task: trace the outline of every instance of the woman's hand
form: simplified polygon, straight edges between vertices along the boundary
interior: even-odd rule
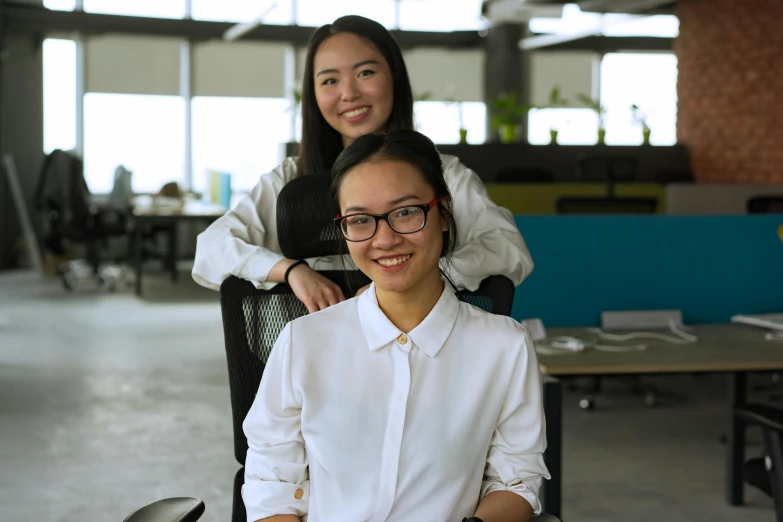
[[[346,300],[341,289],[337,284],[313,270],[306,263],[293,268],[289,274],[288,283],[295,295],[307,308],[310,314]]]

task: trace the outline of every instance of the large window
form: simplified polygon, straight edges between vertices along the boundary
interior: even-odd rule
[[[284,157],[284,144],[292,139],[292,116],[290,110],[291,102],[286,99],[235,98],[213,97],[195,97],[192,102],[193,190],[202,191],[208,187],[207,178],[209,171],[230,172],[233,191],[248,192],[258,181],[260,176],[280,164]]]
[[[210,0],[192,0],[191,17],[196,20],[205,20],[239,22],[249,22],[263,15],[263,23],[285,25],[293,22],[293,7],[292,0]]]
[[[395,0],[297,0],[296,24],[304,26],[320,26],[332,22],[338,17],[351,14],[364,16],[372,19],[389,28],[393,28],[395,21]]]
[[[486,138],[486,111],[485,104],[481,102],[462,102],[461,104],[435,101],[421,101],[414,104],[414,114],[417,130],[427,136],[437,144],[443,144],[458,143],[460,138],[459,131],[461,123],[468,130],[467,137],[468,143],[483,143]],[[460,122],[460,105],[462,114],[462,122]]]
[[[72,40],[46,39],[43,43],[43,110],[44,150],[47,154],[55,149],[69,150],[75,148],[77,143],[76,136],[77,99],[76,86],[76,42]]]
[[[76,5],[76,0],[44,0],[43,4],[45,8],[52,10],[71,11],[75,9]]]
[[[184,18],[186,6],[185,0],[83,0],[83,7],[86,12],[119,15],[164,18]]]
[[[99,193],[109,192],[112,188],[115,168],[120,164],[133,172],[132,185],[134,192],[156,192],[168,181],[178,182],[181,186],[186,182],[185,163],[185,100],[177,96],[165,96],[89,93],[84,98],[85,177],[91,191]]]
[[[486,21],[481,18],[481,0],[399,0],[399,28],[403,30],[432,31],[478,30],[485,28]]]
[[[596,113],[590,109],[574,108],[566,109],[549,109],[531,110],[529,114],[528,126],[528,141],[533,144],[549,144],[551,139],[550,130],[558,131],[557,143],[563,145],[588,145],[595,144],[597,140],[598,119]]]
[[[608,36],[633,36],[676,37],[679,33],[679,21],[675,15],[659,15],[651,16],[620,14],[605,14],[582,12],[577,4],[565,4],[562,10],[562,16],[558,18],[532,18],[529,23],[529,28],[532,33],[541,34],[560,34],[564,35],[585,32],[591,32]]]
[[[643,125],[637,117],[643,117],[651,132],[650,143],[654,145],[672,145],[676,143],[677,69],[677,58],[672,54],[628,53],[610,53],[603,57],[600,67],[600,101],[605,110],[604,125],[606,130],[605,143],[609,145],[637,145],[643,142]],[[558,130],[558,143],[571,145],[584,144],[595,144],[597,140],[598,118],[596,112],[586,108],[577,108],[581,103],[577,100],[571,100],[571,108],[531,110],[529,116],[528,140],[534,144],[545,144],[550,142],[550,130]],[[631,105],[637,105],[638,111],[634,112]]]
[[[642,128],[640,123],[634,121],[631,104],[638,105],[640,114],[646,115],[646,122],[651,130],[650,144],[671,145],[676,144],[677,60],[673,54],[643,54],[617,53],[605,55],[601,65],[601,102],[607,110],[606,121],[606,143],[617,145],[639,144],[642,140]]]

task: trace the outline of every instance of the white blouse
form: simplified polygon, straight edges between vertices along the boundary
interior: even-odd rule
[[[192,277],[200,285],[217,290],[222,282],[231,275],[253,282],[257,288],[268,290],[278,284],[266,281],[271,268],[283,258],[277,237],[276,220],[277,197],[284,185],[297,176],[296,160],[288,157],[281,165],[263,176],[253,190],[225,215],[217,220],[198,236]],[[533,270],[533,260],[509,210],[493,204],[480,178],[454,156],[441,155],[445,178],[452,195],[458,233],[452,263],[447,269],[449,276],[457,287],[476,290],[483,279],[490,275],[506,275],[517,285]],[[335,256],[307,260],[314,270],[328,270],[343,269]]]
[[[249,444],[242,493],[250,522],[279,514],[293,514],[313,522],[377,521],[458,522],[473,515],[481,498],[494,490],[506,490],[521,495],[540,514],[538,495],[543,478],[550,478],[542,458],[546,446],[541,377],[531,338],[525,328],[509,317],[494,315],[459,301],[448,286],[427,318],[407,335],[392,324],[378,306],[374,285],[360,296],[288,323],[270,354],[256,399],[243,425]]]

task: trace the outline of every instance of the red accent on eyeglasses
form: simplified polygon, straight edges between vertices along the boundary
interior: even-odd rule
[[[429,203],[428,204],[429,209],[431,210],[438,203],[444,198],[442,197],[437,197]],[[334,219],[340,219],[342,216],[341,212],[340,214],[339,212],[335,217]],[[400,207],[403,208],[405,207]]]

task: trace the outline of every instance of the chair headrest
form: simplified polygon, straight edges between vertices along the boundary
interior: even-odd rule
[[[282,254],[289,259],[302,259],[346,253],[343,236],[333,222],[336,212],[330,197],[331,171],[325,171],[314,174],[299,176],[285,185],[279,194],[277,202],[277,233]]]

